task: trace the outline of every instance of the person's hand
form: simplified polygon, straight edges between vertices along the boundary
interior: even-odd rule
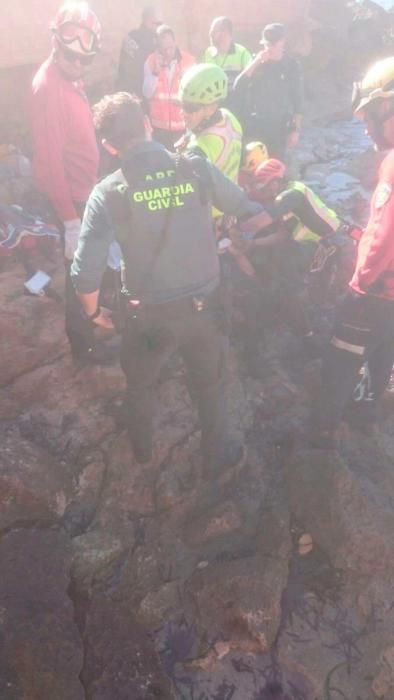
[[[287,141],[287,147],[291,149],[296,147],[298,143],[299,139],[299,131],[297,130],[293,130],[288,134]]]
[[[65,236],[65,243],[64,254],[66,259],[72,261],[76,250],[78,245],[79,238],[81,230],[81,219],[72,219],[64,222]]]
[[[272,59],[273,54],[272,47],[267,46],[260,51],[256,54],[256,59],[258,58],[260,63],[264,63]]]
[[[114,325],[111,316],[111,312],[108,308],[104,307],[100,307],[100,312],[92,321],[94,324],[107,330],[114,330]]]

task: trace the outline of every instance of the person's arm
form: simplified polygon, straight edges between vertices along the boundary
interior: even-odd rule
[[[270,225],[274,220],[267,210],[262,207],[259,203],[249,200],[242,189],[228,178],[214,165],[208,161],[204,161],[208,172],[208,176],[211,186],[211,193],[213,205],[219,210],[230,216],[236,216],[241,223],[241,229],[253,234],[262,228]]]
[[[327,215],[324,219],[323,214],[326,210],[322,207],[320,212],[309,200],[307,194],[296,189],[290,189],[282,192],[271,206],[269,211],[277,218],[282,218],[289,214],[295,214],[302,224],[314,233],[323,238],[331,235],[335,233],[339,225],[338,219],[331,218]]]
[[[361,242],[365,238],[369,243],[362,266],[358,268],[358,282],[360,289],[367,292],[373,286],[392,264],[394,257],[393,224],[394,218],[394,188],[393,184],[380,181],[376,189],[372,201],[370,218]]]
[[[148,100],[152,98],[155,92],[157,85],[158,81],[158,77],[161,69],[160,60],[160,54],[151,54],[146,61],[144,65],[144,70],[143,93],[144,97]]]
[[[109,248],[114,239],[112,223],[105,204],[105,196],[99,184],[93,191],[88,201],[83,218],[80,238],[71,268],[71,276],[75,287],[86,315],[90,317],[96,313],[98,309],[99,290],[103,274],[106,268]],[[98,325],[105,325],[100,321],[103,314],[99,314],[94,321]]]
[[[292,58],[292,61],[289,79],[289,87],[291,95],[293,115],[292,118],[292,128],[290,131],[288,138],[288,146],[291,148],[297,145],[301,129],[304,104],[304,81],[302,69],[298,61]]]
[[[244,82],[247,78],[252,78],[258,67],[271,60],[272,53],[269,48],[265,48],[257,53],[255,57],[251,59],[244,69],[237,78],[234,84],[234,88],[238,87],[240,83]]]
[[[50,200],[57,214],[62,222],[74,222],[80,219],[74,206],[69,183],[66,178],[64,160],[64,152],[66,140],[65,116],[61,92],[50,85],[47,89],[33,95],[31,103],[31,127],[38,185]]]

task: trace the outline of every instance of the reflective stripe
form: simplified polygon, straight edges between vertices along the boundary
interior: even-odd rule
[[[360,346],[349,343],[340,339],[336,337],[333,337],[330,342],[330,344],[339,349],[341,349],[357,355],[363,355],[365,351],[365,346]]]
[[[308,235],[315,235],[305,225],[299,224],[301,225],[297,226],[293,235],[294,240],[299,241],[303,241],[307,239]]]
[[[290,188],[300,192],[305,196],[316,214],[336,232],[340,228],[341,223],[335,211],[326,206],[322,201],[308,186],[303,183],[298,181],[290,182]],[[299,241],[306,240],[317,240],[321,238],[318,235],[304,226],[301,228],[298,226],[293,234],[294,239]]]

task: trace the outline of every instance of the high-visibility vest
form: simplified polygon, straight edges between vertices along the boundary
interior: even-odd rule
[[[195,64],[195,58],[186,52],[181,51],[179,60],[176,61],[175,69],[171,75],[166,67],[160,71],[155,91],[149,102],[149,108],[151,123],[154,128],[170,131],[181,131],[185,129],[185,124],[181,107],[178,98],[179,84],[182,77],[188,68]],[[152,53],[147,60],[150,67],[153,68],[154,56]]]
[[[219,52],[217,48],[213,46],[208,47],[203,54],[202,62],[207,63],[212,63],[222,68],[227,75],[229,80],[229,85],[231,89],[236,77],[246,68],[252,60],[251,54],[247,48],[237,43],[233,43],[226,54]]]
[[[333,231],[337,230],[341,224],[341,222],[335,211],[331,209],[306,185],[302,182],[294,181],[289,184],[289,189],[297,190],[306,196],[309,202],[319,216],[327,222],[332,227]],[[298,223],[293,232],[293,238],[300,242],[307,242],[311,241],[316,242],[320,241],[320,236],[302,224],[299,220]]]
[[[224,174],[234,182],[237,182],[241,162],[242,150],[242,128],[239,122],[233,114],[223,107],[220,111],[222,115],[222,119],[218,122],[208,127],[198,134],[193,134],[190,139],[187,145],[188,149],[200,149],[208,159]],[[214,209],[213,216],[221,216],[220,210]]]

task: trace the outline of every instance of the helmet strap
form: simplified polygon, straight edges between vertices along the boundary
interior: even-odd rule
[[[202,120],[199,125],[195,128],[195,133],[200,133],[206,129],[214,125],[219,122],[222,118],[222,114],[219,107],[218,107],[216,111],[209,117]]]

